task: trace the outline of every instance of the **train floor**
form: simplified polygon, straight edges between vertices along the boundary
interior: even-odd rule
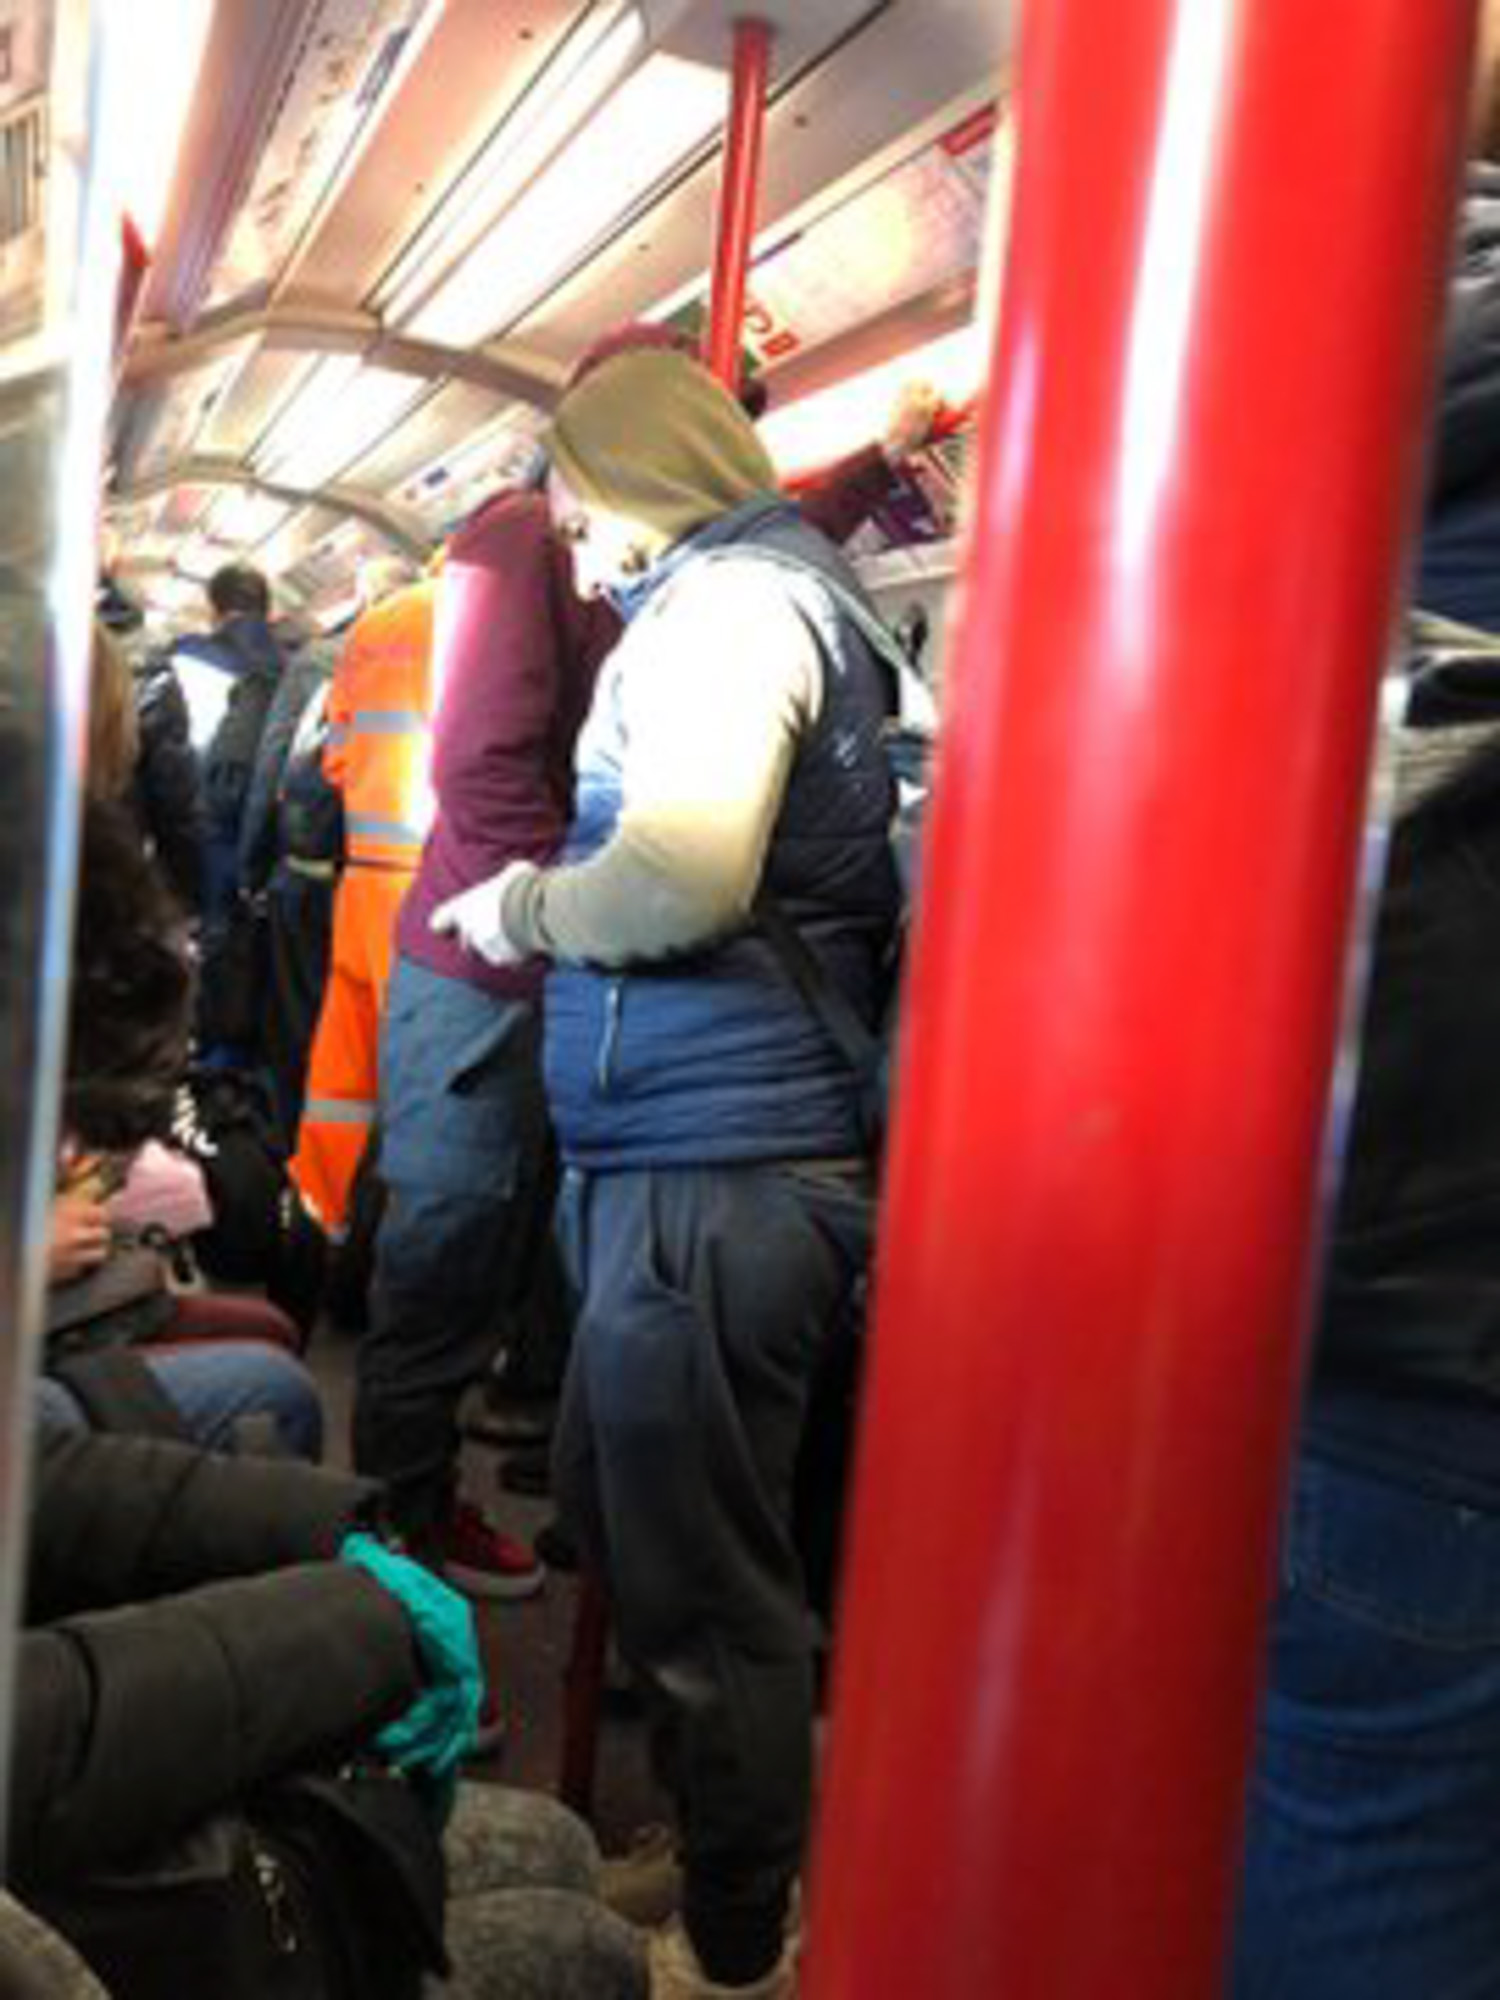
[[[573,1640],[579,1590],[574,1575],[549,1570],[542,1593],[520,1603],[476,1604],[486,1666],[505,1719],[504,1741],[496,1753],[474,1764],[473,1777],[544,1791],[557,1790],[564,1739],[564,1678]],[[665,1801],[652,1776],[645,1723],[622,1675],[607,1671],[601,1716],[592,1819],[605,1854],[625,1852],[636,1832],[666,1819]],[[499,1452],[471,1438],[465,1442],[462,1475],[465,1496],[483,1507],[497,1525],[528,1542],[552,1515],[550,1502],[513,1495],[498,1485]],[[356,1338],[320,1325],[309,1358],[324,1394],[329,1458],[335,1464],[347,1464]]]

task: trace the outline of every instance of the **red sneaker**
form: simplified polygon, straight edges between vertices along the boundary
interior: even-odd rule
[[[545,1572],[532,1551],[519,1541],[493,1527],[475,1505],[460,1502],[439,1534],[438,1546],[443,1572],[449,1582],[471,1596],[496,1600],[518,1600],[532,1596],[541,1589]]]

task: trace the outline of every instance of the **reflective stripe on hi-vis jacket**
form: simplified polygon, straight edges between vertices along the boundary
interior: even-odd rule
[[[392,968],[396,916],[410,882],[408,870],[369,864],[347,870],[338,887],[327,985],[309,1060],[306,1097],[291,1174],[305,1203],[329,1235],[337,1238],[345,1229],[353,1184],[375,1119],[378,1094],[378,1039],[386,988]]]
[[[381,601],[357,620],[335,670],[328,703],[329,735],[324,761],[325,774],[343,795],[348,860],[356,864],[415,870],[433,814],[429,779],[431,683],[435,579],[423,579]]]

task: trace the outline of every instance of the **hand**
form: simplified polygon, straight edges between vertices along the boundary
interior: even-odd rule
[[[340,1549],[340,1559],[362,1569],[400,1602],[412,1625],[426,1686],[406,1711],[378,1734],[377,1747],[396,1768],[431,1786],[441,1801],[450,1802],[460,1763],[476,1746],[484,1680],[472,1611],[465,1600],[424,1566],[384,1546],[369,1534],[355,1532],[345,1537]]]
[[[883,441],[883,448],[888,458],[900,458],[920,448],[930,437],[942,405],[940,395],[931,383],[918,380],[904,385],[889,419]]]
[[[48,1257],[48,1282],[53,1285],[68,1283],[98,1268],[108,1257],[111,1237],[109,1220],[104,1206],[89,1193],[63,1192],[54,1197]]]
[[[492,966],[503,967],[519,964],[530,954],[508,936],[503,922],[506,897],[512,886],[536,871],[532,862],[514,861],[496,875],[440,905],[430,916],[430,929],[437,934],[456,934],[467,948],[475,951]]]

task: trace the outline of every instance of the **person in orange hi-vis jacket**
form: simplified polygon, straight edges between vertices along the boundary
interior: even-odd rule
[[[304,1202],[331,1238],[338,1241],[347,1227],[350,1192],[376,1116],[378,1032],[392,965],[396,917],[416,870],[432,814],[429,772],[435,576],[403,583],[404,568],[395,561],[369,565],[360,582],[368,607],[353,626],[335,670],[328,701],[329,738],[324,773],[343,796],[346,862],[336,897],[330,973],[310,1059],[306,1099],[291,1173]]]

